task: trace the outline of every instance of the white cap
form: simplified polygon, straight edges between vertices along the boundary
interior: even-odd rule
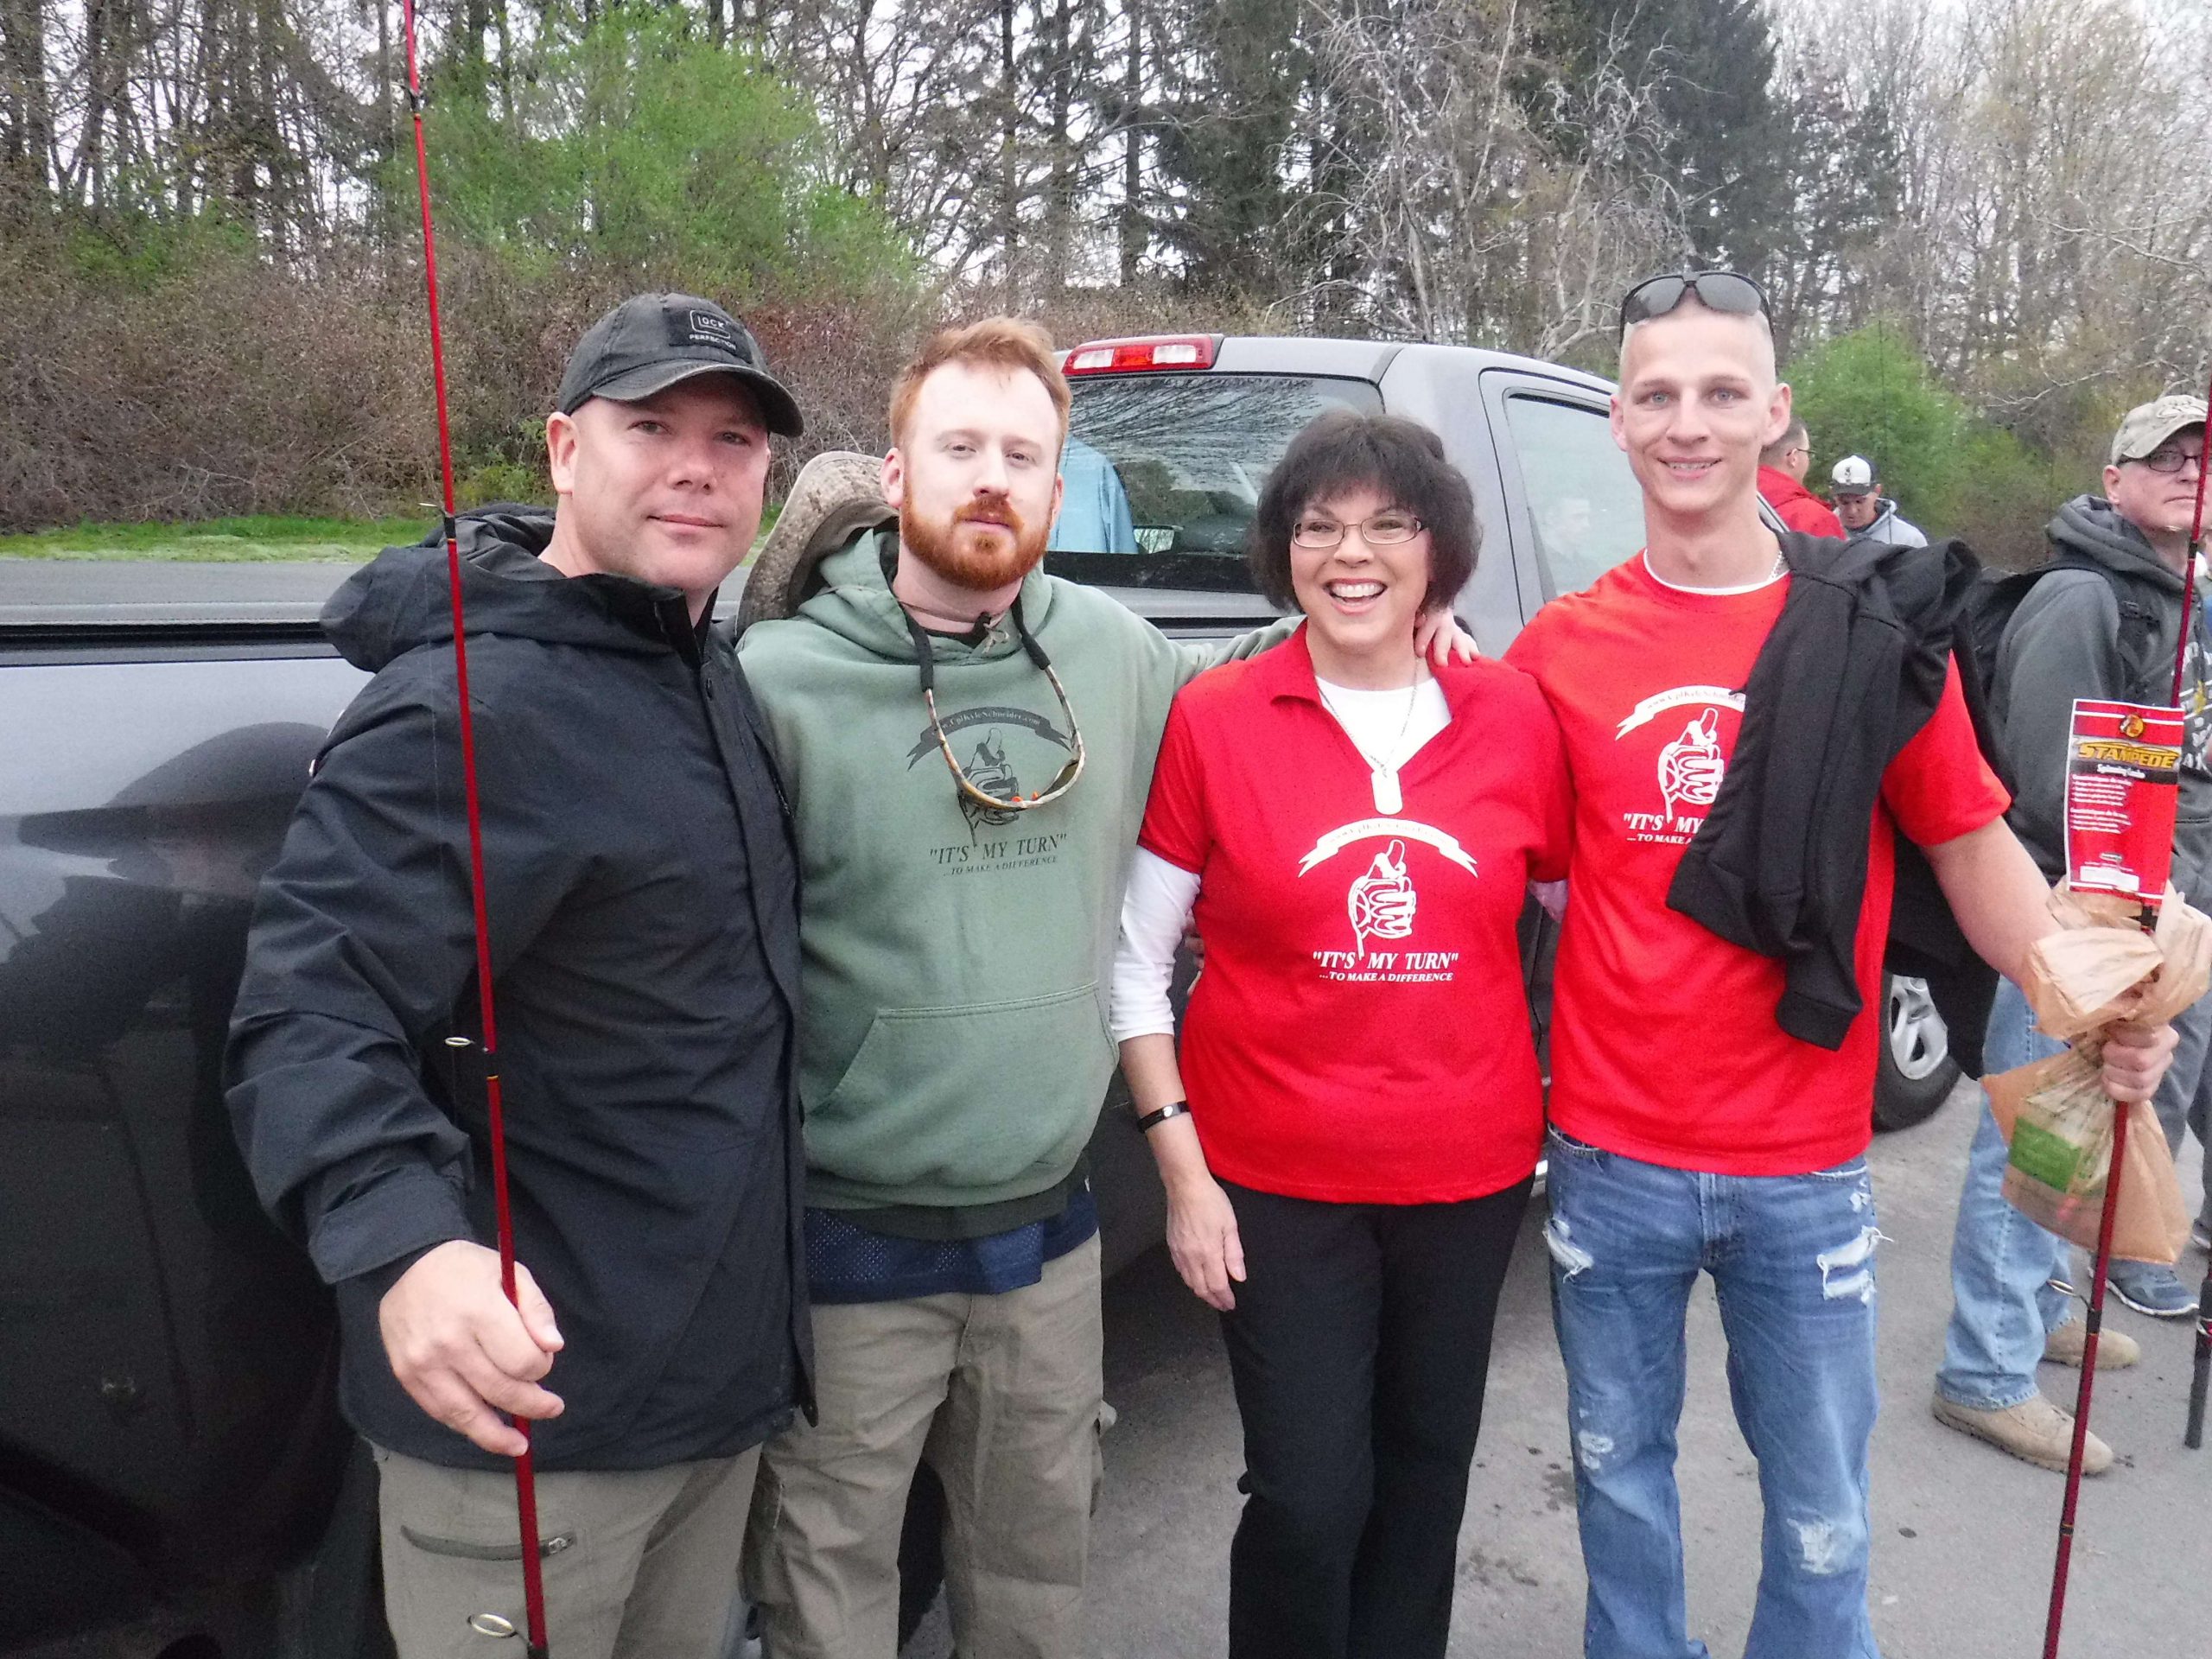
[[[1836,463],[1832,474],[1834,487],[1838,493],[1850,495],[1868,493],[1872,490],[1875,474],[1872,463],[1864,457],[1856,454],[1845,457]]]

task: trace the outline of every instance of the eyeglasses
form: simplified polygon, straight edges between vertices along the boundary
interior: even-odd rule
[[[1669,314],[1690,294],[1713,311],[1742,315],[1764,315],[1769,312],[1764,293],[1751,279],[1726,270],[1665,274],[1648,278],[1631,288],[1621,302],[1619,331],[1623,340],[1630,326]]]
[[[1399,510],[1386,510],[1349,526],[1325,518],[1301,518],[1294,524],[1290,537],[1294,544],[1311,550],[1328,550],[1340,546],[1349,531],[1357,530],[1363,543],[1370,546],[1389,546],[1408,543],[1427,528],[1421,518]]]
[[[2201,450],[2185,449],[2177,445],[2167,444],[2161,446],[2147,455],[2131,459],[2152,471],[2159,474],[2179,474],[2187,464],[2196,463],[2202,471],[2203,461]]]
[[[1025,625],[1018,597],[1010,613],[1018,639],[1036,667],[1042,671],[1058,700],[1070,734],[1072,753],[1048,785],[1035,794],[999,798],[977,785],[961,766],[939,716],[934,696],[934,662],[930,640],[912,615],[902,610],[917,657],[922,688],[932,733],[963,798],[988,810],[1007,813],[1026,812],[1062,798],[1073,786],[1084,771],[1086,756],[1084,743],[1071,702],[1058,674]]]

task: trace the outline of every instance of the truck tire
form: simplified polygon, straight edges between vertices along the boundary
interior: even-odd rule
[[[1898,975],[1885,975],[1882,1007],[1883,1025],[1873,1104],[1874,1126],[1881,1131],[1910,1128],[1927,1120],[1939,1109],[1961,1076],[1961,1067],[1950,1052],[1948,1033],[1923,980]]]

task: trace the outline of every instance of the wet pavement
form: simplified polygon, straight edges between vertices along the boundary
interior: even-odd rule
[[[2063,1480],[1938,1426],[1927,1406],[1949,1309],[1947,1254],[1977,1097],[1963,1090],[1927,1125],[1878,1139],[1872,1155],[1882,1228],[1880,1363],[1885,1408],[1874,1446],[1873,1620],[1886,1659],[2031,1659],[2040,1652]],[[1093,1659],[1176,1659],[1224,1652],[1227,1551],[1238,1504],[1239,1432],[1217,1325],[1155,1249],[1121,1274],[1107,1289],[1108,1394],[1121,1419],[1107,1439],[1108,1478],[1096,1535],[1089,1617]],[[2139,1317],[2113,1302],[2107,1322],[2143,1343],[2142,1365],[2100,1376],[2092,1423],[2119,1452],[2113,1471],[2084,1485],[2066,1624],[2065,1655],[2200,1659],[2212,1648],[2212,1447],[2192,1453],[2180,1445],[2194,1328]],[[1533,1217],[1524,1231],[1502,1307],[1484,1432],[1471,1483],[1451,1654],[1457,1659],[1570,1659],[1580,1654],[1584,1583],[1576,1534],[1560,1365],[1549,1327],[1545,1252]],[[1755,1465],[1729,1414],[1718,1313],[1707,1281],[1691,1306],[1689,1402],[1682,1425],[1681,1467],[1692,1630],[1722,1659],[1742,1654],[1757,1580],[1760,1516]],[[933,1659],[948,1652],[940,1608],[908,1651]],[[2044,1366],[2044,1387],[2070,1408],[2078,1373]],[[2191,1250],[2181,1265],[2192,1284],[2205,1271],[2202,1254]],[[2196,1149],[2183,1157],[2193,1205]]]

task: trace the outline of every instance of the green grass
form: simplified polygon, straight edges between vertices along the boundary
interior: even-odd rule
[[[416,543],[433,527],[433,514],[419,518],[358,520],[266,516],[200,521],[184,524],[86,524],[74,527],[0,536],[0,558],[29,558],[191,562],[365,561],[389,545]],[[774,523],[778,508],[772,505],[764,514],[760,532],[764,536]]]
[[[386,545],[416,542],[431,527],[431,515],[417,518],[357,520],[266,516],[200,521],[188,524],[96,524],[0,537],[0,558],[234,562],[331,560],[357,562],[369,558]]]

